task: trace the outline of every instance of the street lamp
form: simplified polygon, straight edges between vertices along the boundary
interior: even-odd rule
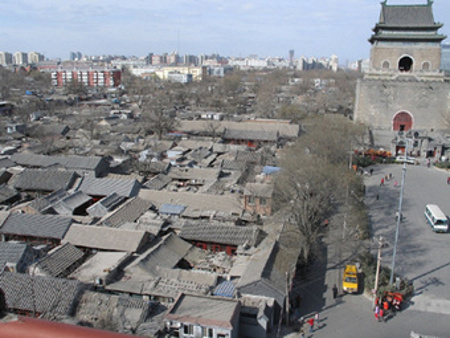
[[[396,255],[398,238],[399,232],[399,228],[402,217],[402,205],[403,197],[405,182],[406,168],[408,156],[408,146],[410,141],[411,143],[411,139],[405,138],[405,159],[403,164],[402,175],[400,195],[399,200],[398,211],[398,215],[396,225],[396,231],[394,244],[391,271],[389,283],[391,285],[393,284],[395,264]]]
[[[380,238],[375,238],[375,239],[378,243],[377,265],[376,270],[375,281],[373,293],[374,297],[373,298],[373,306],[375,306],[375,301],[378,290],[379,277],[381,261],[381,249],[386,246],[387,246],[387,244],[382,236],[378,237]]]

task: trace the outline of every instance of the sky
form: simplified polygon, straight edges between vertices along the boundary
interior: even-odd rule
[[[190,0],[38,0],[4,1],[2,19],[0,23],[0,50],[12,53],[19,51],[25,52],[34,51],[44,54],[46,58],[57,58],[68,59],[70,51],[79,51],[84,55],[107,55],[144,56],[150,53],[158,54],[178,51],[180,55],[191,54],[195,55],[216,53],[224,56],[245,57],[251,55],[257,55],[262,58],[275,56],[288,58],[289,50],[295,50],[295,57],[328,57],[335,53],[341,62],[369,58],[370,46],[368,40],[379,17],[381,0]],[[450,0],[435,0],[433,5],[435,21],[445,24],[438,32],[450,36]],[[425,4],[427,0],[389,0],[387,4]]]

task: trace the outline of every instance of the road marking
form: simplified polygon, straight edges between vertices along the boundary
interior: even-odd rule
[[[425,312],[429,312],[441,314],[450,315],[450,300],[441,299],[437,299],[422,295],[419,295],[412,298],[412,303],[409,309],[419,311]]]

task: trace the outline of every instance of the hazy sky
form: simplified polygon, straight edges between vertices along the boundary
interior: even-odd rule
[[[192,0],[38,0],[4,1],[2,19],[0,23],[0,50],[11,52],[22,51],[37,51],[49,58],[60,57],[67,60],[70,51],[78,51],[86,55],[110,54],[143,56],[151,52],[156,54],[178,50],[180,54],[218,53],[224,56],[246,56],[256,53],[259,57],[276,56],[287,57],[290,49],[295,50],[295,56],[329,56],[336,53],[341,62],[369,57],[370,45],[367,41],[378,18],[381,6],[379,0]],[[436,0],[433,5],[435,21],[444,23],[444,27],[438,32],[450,36],[450,0]],[[425,4],[427,0],[390,0],[388,4],[420,3]]]

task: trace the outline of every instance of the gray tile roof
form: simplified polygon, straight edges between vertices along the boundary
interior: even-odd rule
[[[380,16],[380,23],[385,24],[389,26],[412,27],[421,26],[432,26],[435,24],[431,6],[417,5],[406,5],[394,6],[388,5],[383,7]]]
[[[84,256],[83,250],[82,251],[71,244],[67,243],[54,249],[46,256],[39,260],[36,264],[36,268],[43,272],[50,277],[58,277],[62,278],[67,276],[70,272],[70,268],[76,265],[81,261]]]
[[[41,213],[53,213],[55,212],[60,215],[67,216],[71,216],[75,210],[77,208],[89,202],[92,198],[80,191],[74,193],[70,193],[62,189],[54,192],[46,196],[33,200],[28,206]]]
[[[47,167],[52,166],[56,164],[60,164],[68,169],[81,170],[95,170],[104,160],[100,157],[69,156],[65,157],[61,156],[52,156],[29,154],[15,153],[17,154],[12,155],[11,160],[17,164],[27,167]]]
[[[255,226],[250,226],[246,227],[242,226],[224,225],[211,224],[207,222],[186,222],[182,228],[179,236],[186,240],[200,241],[204,242],[213,243],[233,245],[242,245],[246,243],[251,246],[255,246],[261,238],[261,231]]]
[[[192,247],[192,245],[172,233],[163,238],[157,245],[151,248],[144,253],[134,262],[127,268],[125,270],[133,274],[142,274],[153,277],[158,276],[159,267],[166,268],[174,268],[180,260],[188,254]]]
[[[17,197],[18,198],[20,197],[19,193],[15,190],[6,185],[2,185],[1,187],[0,185],[0,203],[2,203],[9,202],[7,201]]]
[[[73,171],[48,170],[32,169],[26,169],[18,175],[14,183],[14,188],[26,191],[54,191],[62,189],[66,190],[72,187],[76,180],[79,176]]]
[[[137,180],[123,179],[96,178],[92,177],[84,177],[78,190],[82,191],[89,195],[94,196],[107,196],[115,192],[120,196],[130,197],[134,197],[139,193],[140,185]]]
[[[150,311],[151,303],[140,298],[123,295],[115,295],[96,292],[88,291],[83,294],[77,307],[75,316],[77,320],[85,323],[89,323],[95,327],[102,328],[101,325],[109,321],[113,322],[119,332],[128,331],[134,331],[140,324],[146,320]]]
[[[177,300],[168,311],[165,316],[165,320],[176,321],[205,326],[211,326],[229,329],[232,330],[237,319],[236,316],[239,316],[240,304],[238,300],[227,299],[181,294]]]
[[[128,230],[118,229],[100,226],[95,226],[73,225],[67,233],[62,242],[67,243],[68,242],[78,247],[115,251],[132,252],[137,252],[145,245],[149,235],[145,231],[135,230]]]
[[[163,174],[159,174],[148,181],[144,183],[143,187],[147,189],[154,190],[161,190],[166,186],[172,181],[172,178],[167,175]]]
[[[182,205],[166,204],[162,204],[158,210],[160,214],[169,215],[177,215],[179,216],[186,208],[186,206]]]
[[[3,272],[0,276],[0,287],[4,292],[8,308],[23,311],[41,313],[45,313],[51,315],[70,315],[74,309],[74,306],[77,298],[84,289],[84,285],[77,281],[59,278],[41,277],[38,276],[34,277],[26,274]]]
[[[0,234],[25,236],[54,239],[62,239],[71,225],[73,220],[67,217],[51,215],[28,214],[18,213],[11,213],[0,228]]]
[[[245,140],[256,141],[277,142],[278,140],[278,131],[268,131],[246,130],[247,131],[231,129],[226,129],[222,137],[223,139],[230,140]]]
[[[256,183],[247,183],[244,190],[244,195],[247,196],[251,196],[267,198],[271,198],[273,193],[273,189],[274,189],[272,184]]]
[[[136,221],[136,220],[152,207],[152,202],[143,199],[136,197],[127,201],[114,211],[112,213],[107,215],[100,220],[99,223],[109,227],[117,228],[125,223],[132,222]]]
[[[1,242],[0,243],[0,273],[4,268],[6,263],[19,264],[21,260],[22,260],[28,249],[28,245],[24,243]]]
[[[117,193],[113,192],[113,193],[103,198],[86,209],[87,213],[92,217],[96,217],[100,218],[105,216],[125,201],[126,197],[118,195]]]

